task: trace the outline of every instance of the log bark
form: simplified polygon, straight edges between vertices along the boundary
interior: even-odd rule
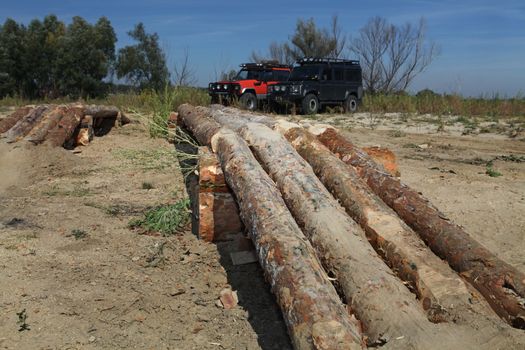
[[[87,105],[85,106],[84,107],[84,114],[93,116],[94,119],[101,118],[113,118],[117,117],[118,113],[120,113],[120,109],[115,106],[95,105]]]
[[[116,126],[121,126],[119,125],[127,124],[131,122],[131,120],[121,112],[119,108],[115,106],[95,105],[88,105],[84,107],[84,114],[90,115],[95,119],[116,118]]]
[[[372,190],[410,226],[414,229],[435,254],[449,262],[450,266],[470,282],[485,298],[496,313],[510,324],[517,328],[525,328],[525,274],[498,258],[474,239],[462,228],[452,222],[426,199],[423,195],[405,185],[398,179],[389,174],[366,154],[353,145],[350,141],[331,127],[319,127],[310,129],[323,144],[346,163],[354,167]]]
[[[50,130],[47,135],[44,143],[54,147],[61,147],[74,136],[75,131],[79,124],[81,119],[84,114],[84,109],[80,106],[68,106],[64,112],[63,116],[54,128]]]
[[[397,348],[429,348],[458,347],[461,342],[450,327],[438,327],[429,322],[408,291],[392,274],[371,248],[359,227],[347,216],[319,181],[308,164],[296,153],[291,144],[262,125],[250,123],[229,111],[225,114],[212,112],[213,117],[220,123],[238,130],[280,189],[287,205],[315,248],[326,269],[336,278],[349,303],[364,324],[366,334],[372,343],[385,340],[392,341],[394,334],[404,333],[404,338],[394,343]],[[290,139],[300,154],[309,161],[313,160],[314,169],[318,175],[327,174],[329,184],[335,185],[337,194],[342,192],[345,196],[337,196],[366,230],[367,235],[394,269],[401,277],[410,282],[434,322],[448,321],[460,323],[465,328],[461,337],[470,339],[469,344],[473,344],[478,337],[487,341],[500,332],[500,321],[485,304],[473,298],[464,282],[440,259],[431,253],[419,238],[387,207],[379,200],[355,174],[350,183],[346,176],[348,167],[317,141],[314,136],[308,134],[310,138],[298,140],[295,136]],[[477,319],[486,329],[483,336],[477,336],[471,327],[472,320]],[[445,334],[454,341],[447,345],[442,339]],[[370,288],[370,281],[378,285],[378,289]],[[309,149],[312,154],[306,157],[303,151]],[[398,309],[399,313],[391,313],[392,309]],[[353,182],[358,182],[357,190]]]
[[[304,236],[286,207],[279,192],[272,181],[256,161],[247,145],[241,138],[231,131],[221,128],[219,124],[197,113],[191,106],[184,105],[179,108],[179,118],[194,134],[197,140],[207,140],[219,157],[228,184],[237,197],[243,221],[256,248],[260,263],[282,310],[294,347],[298,349],[362,349],[361,336],[341,302],[327,275],[322,269],[311,246]]]
[[[31,142],[36,145],[42,143],[45,139],[50,130],[56,127],[63,116],[66,110],[66,106],[58,106],[45,114],[42,119],[31,131],[25,138],[26,140]]]
[[[33,110],[33,107],[25,106],[27,107],[23,107],[19,108],[7,117],[1,120],[0,121],[0,134],[6,132],[14,126],[17,122],[23,118],[30,112]]]
[[[433,322],[449,321],[466,324],[471,322],[472,314],[493,323],[500,322],[486,305],[479,301],[479,297],[473,298],[470,290],[463,280],[442,260],[429,250],[415,232],[411,229],[396,215],[394,211],[381,201],[362,180],[354,169],[341,161],[311,134],[298,125],[279,121],[277,128],[290,142],[304,159],[312,166],[315,173],[346,209],[350,216],[363,227],[370,242],[401,279],[407,282],[410,287],[417,295],[424,309],[428,311],[429,317]]]
[[[50,105],[39,105],[31,111],[21,119],[10,129],[4,134],[8,143],[16,142],[28,134],[40,121],[43,117],[46,112],[50,109]]]

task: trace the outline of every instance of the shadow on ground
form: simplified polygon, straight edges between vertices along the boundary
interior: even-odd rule
[[[271,292],[269,284],[265,281],[263,271],[258,263],[253,263],[242,265],[233,265],[230,253],[238,250],[237,241],[218,242],[216,246],[220,256],[220,262],[227,274],[228,282],[237,293],[240,307],[247,311],[249,315],[248,321],[258,337],[258,343],[262,350],[286,350],[292,348],[283,318],[274,296]],[[192,217],[192,233],[198,235],[198,203],[196,199],[198,194],[198,176],[192,173],[185,177],[185,184],[187,192],[191,199]],[[175,144],[177,151],[189,154],[197,154],[197,148],[189,144]],[[195,159],[180,161],[180,166],[186,170],[197,164]]]

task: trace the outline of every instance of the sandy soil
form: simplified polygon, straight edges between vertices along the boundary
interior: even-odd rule
[[[0,349],[289,349],[290,345],[280,313],[257,264],[232,266],[228,253],[235,249],[235,243],[207,244],[198,240],[190,231],[168,237],[139,234],[127,228],[128,222],[151,206],[174,202],[186,196],[184,182],[168,143],[149,138],[139,125],[128,125],[94,141],[77,154],[61,149],[50,149],[21,144],[7,145],[0,141],[0,305],[3,316],[0,320]],[[439,208],[500,257],[525,272],[525,163],[525,142],[499,133],[461,135],[452,131],[438,132],[431,128],[422,132],[413,132],[400,124],[386,123],[380,128],[361,124],[347,117],[326,115],[316,119],[352,128],[347,131],[357,144],[365,146],[378,145],[389,147],[397,154],[403,181],[421,191]],[[216,305],[221,290],[227,286],[239,292],[239,307],[226,311]],[[155,267],[147,267],[159,244],[165,242],[164,260]],[[491,167],[503,175],[494,178],[486,174],[487,162],[499,156]],[[19,315],[24,309],[30,330],[20,331]],[[85,231],[86,237],[78,239],[72,234],[73,230]],[[143,182],[152,183],[153,189],[143,189]]]

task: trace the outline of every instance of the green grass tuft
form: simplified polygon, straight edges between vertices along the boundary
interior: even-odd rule
[[[176,233],[183,229],[190,221],[191,217],[190,206],[190,199],[184,199],[174,204],[170,204],[161,206],[151,209],[145,213],[144,218],[132,220],[128,225],[132,228],[140,228],[148,232],[158,232],[165,236]]]
[[[502,173],[499,172],[493,169],[493,163],[494,162],[490,161],[486,164],[486,174],[491,177],[497,177],[502,176]]]
[[[142,189],[148,190],[153,189],[154,189],[154,185],[152,183],[148,182],[143,182],[142,185]]]

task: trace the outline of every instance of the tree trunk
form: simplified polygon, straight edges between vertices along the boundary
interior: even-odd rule
[[[16,142],[17,141],[25,136],[38,124],[50,107],[49,105],[39,105],[21,119],[10,129],[4,134],[8,143]]]
[[[94,119],[101,118],[115,118],[120,112],[119,108],[118,108],[114,106],[94,105],[86,105],[88,106],[84,106],[84,114],[93,116]]]
[[[403,333],[405,338],[393,343],[399,348],[442,348],[444,344],[443,335],[448,333],[449,339],[455,339],[447,346],[454,347],[460,345],[451,327],[433,325],[428,321],[410,293],[392,274],[371,248],[359,227],[348,217],[316,177],[311,168],[295,151],[290,143],[266,127],[259,124],[248,123],[237,114],[212,112],[213,117],[220,123],[238,130],[248,143],[258,159],[276,183],[296,220],[310,239],[325,267],[337,280],[349,303],[364,324],[368,338],[373,343],[382,340],[393,340],[393,335]],[[464,328],[462,336],[473,344],[476,338],[484,339],[483,343],[499,332],[500,321],[483,302],[473,299],[464,282],[440,259],[431,253],[415,233],[409,228],[369,190],[356,174],[349,180],[345,175],[349,167],[338,159],[313,136],[303,131],[309,138],[291,137],[290,141],[307,161],[313,161],[314,171],[335,188],[338,199],[347,207],[354,218],[365,228],[367,235],[400,277],[410,282],[432,320],[436,322],[447,321],[460,323]],[[484,335],[478,337],[470,327],[473,320],[487,328]],[[370,281],[378,285],[377,289],[371,288]],[[401,312],[392,313],[393,308]]]
[[[465,232],[462,228],[453,223],[424,197],[416,191],[403,184],[399,179],[393,177],[389,174],[366,154],[357,148],[348,140],[332,127],[310,128],[318,139],[342,160],[356,169],[359,176],[363,178],[371,189],[409,225],[413,228],[431,249],[436,254],[443,259],[447,260],[450,266],[464,277],[484,296],[496,313],[513,326],[519,328],[525,328],[525,274],[499,259]]]
[[[3,119],[0,120],[0,134],[6,132],[10,129],[20,120],[33,110],[33,108],[31,107],[26,106],[18,109],[11,114],[7,117]]]
[[[63,116],[54,128],[50,130],[47,135],[44,143],[56,147],[62,146],[73,137],[76,129],[79,124],[81,119],[83,115],[83,108],[80,106],[69,106],[65,111]]]
[[[127,124],[131,122],[131,120],[121,112],[119,108],[115,106],[95,105],[88,105],[84,107],[84,115],[92,115],[93,119],[116,118],[116,126],[119,126],[123,124]]]
[[[66,106],[60,106],[53,109],[46,113],[42,119],[31,131],[25,138],[27,140],[31,142],[36,145],[42,143],[45,139],[50,130],[56,127],[63,116],[66,110]]]
[[[361,349],[361,336],[341,302],[327,275],[322,269],[311,246],[304,236],[286,207],[275,185],[256,161],[246,143],[231,131],[221,128],[219,124],[197,112],[190,106],[184,105],[179,108],[179,118],[193,133],[200,142],[207,141],[218,155],[228,184],[237,197],[243,221],[256,247],[260,263],[264,270],[283,313],[294,347],[298,349]]]
[[[350,215],[364,228],[370,242],[388,263],[400,278],[407,282],[411,289],[416,293],[424,308],[434,322],[446,321],[469,325],[474,318],[489,325],[499,324],[501,321],[492,312],[485,302],[480,302],[480,297],[472,297],[471,291],[462,279],[442,260],[431,252],[417,235],[387,206],[378,198],[362,180],[354,169],[341,161],[311,134],[297,125],[281,121],[276,127],[294,146],[301,156],[308,161],[322,181],[347,210]]]

